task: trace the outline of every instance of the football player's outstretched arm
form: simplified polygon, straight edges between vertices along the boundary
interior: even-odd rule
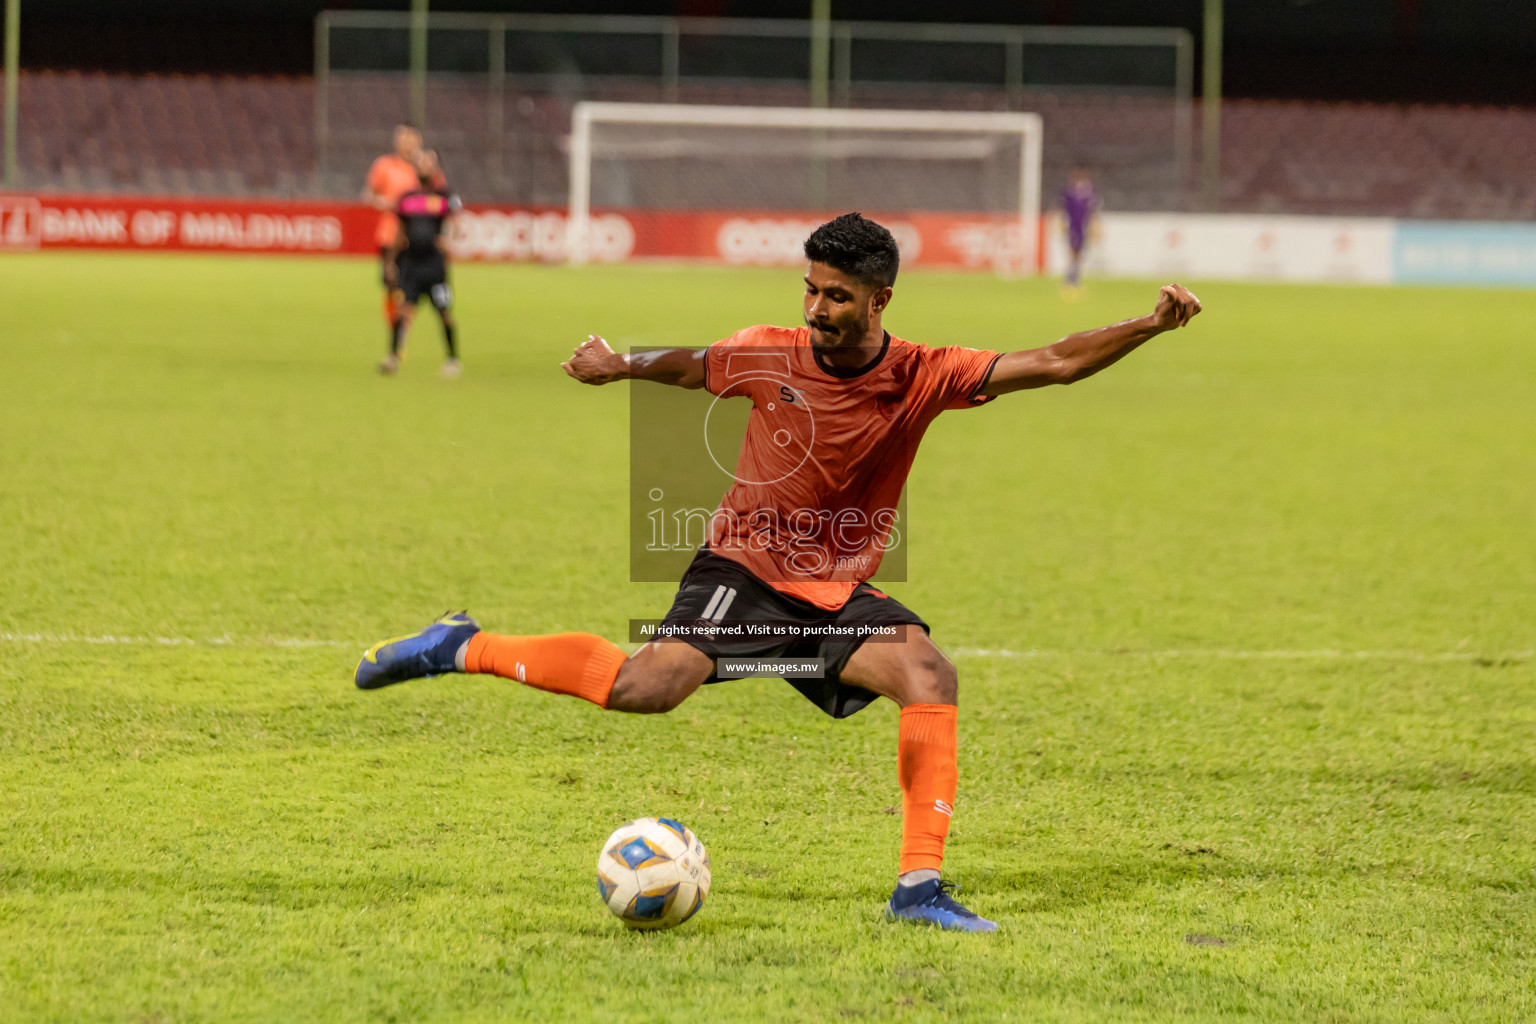
[[[1103,327],[1071,334],[1048,346],[1005,354],[999,358],[988,381],[979,391],[985,395],[996,395],[1054,384],[1069,384],[1087,377],[1112,364],[1157,334],[1183,326],[1202,310],[1198,298],[1179,284],[1168,284],[1161,289],[1156,306],[1151,314]]]
[[[576,348],[569,360],[561,364],[567,374],[582,383],[600,385],[627,379],[646,380],[691,389],[703,388],[705,349],[676,348],[629,354],[615,353],[604,339],[591,334],[587,341]]]

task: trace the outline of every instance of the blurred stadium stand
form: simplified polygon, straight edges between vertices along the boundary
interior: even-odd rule
[[[23,188],[71,192],[303,196],[313,192],[313,85],[308,79],[110,75],[75,72],[23,74],[19,114],[21,181]]]
[[[316,173],[314,82],[310,78],[119,75],[76,72],[32,72],[23,74],[20,116],[22,186],[30,190],[295,197],[355,195],[369,160],[386,147],[388,126],[408,105],[408,82],[400,75],[355,76],[331,82],[332,122],[372,128],[337,136],[328,183]],[[1536,220],[1536,111],[1522,109],[1228,100],[1223,111],[1222,208],[1229,212],[1372,215],[1439,219]],[[1157,145],[1167,128],[1166,101],[1135,97],[1031,92],[1022,97],[986,90],[887,90],[851,97],[853,105],[1035,110],[1046,118],[1046,182],[1062,181],[1075,163],[1094,168],[1108,208],[1123,210],[1194,208],[1193,189],[1137,173],[1135,154]],[[430,141],[442,151],[457,188],[470,200],[561,205],[566,199],[565,136],[572,99],[555,93],[508,95],[503,104],[504,134],[497,140],[486,128],[492,107],[483,84],[436,77],[429,82]],[[804,106],[805,88],[794,84],[687,85],[675,93],[631,83],[588,87],[583,98]]]

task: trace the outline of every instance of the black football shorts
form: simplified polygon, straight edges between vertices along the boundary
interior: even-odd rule
[[[823,662],[823,678],[792,678],[786,680],[821,710],[835,718],[847,718],[879,697],[867,689],[840,682],[840,674],[853,654],[868,639],[872,628],[914,623],[928,633],[929,627],[921,618],[898,601],[866,584],[860,584],[842,608],[833,612],[778,592],[735,561],[701,549],[686,570],[663,626],[680,626],[687,630],[679,636],[717,662],[722,658],[816,658]],[[781,630],[768,637],[739,634],[710,636],[710,625],[743,627],[752,623],[799,623],[809,632],[824,634],[810,639],[788,639]],[[722,681],[714,673],[706,682]]]
[[[404,303],[415,305],[425,294],[436,309],[445,310],[451,306],[452,298],[451,291],[447,282],[446,262],[442,255],[435,253],[422,256],[413,256],[408,249],[398,258],[399,286]]]

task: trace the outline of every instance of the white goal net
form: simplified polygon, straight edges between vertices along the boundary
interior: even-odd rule
[[[904,265],[923,254],[922,263],[986,266],[1003,273],[1031,273],[1039,266],[1042,120],[1035,114],[582,102],[574,107],[570,145],[569,237],[571,262],[583,263],[594,257],[593,238],[602,212],[632,213],[654,234],[716,232],[720,257],[728,262],[791,263],[800,259],[801,228],[854,209],[889,223],[903,249]],[[646,247],[652,252],[699,253],[696,239],[659,237]]]

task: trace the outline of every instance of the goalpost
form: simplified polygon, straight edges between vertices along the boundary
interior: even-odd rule
[[[714,210],[826,217],[856,209],[886,216],[905,214],[979,216],[999,226],[993,267],[1003,273],[1035,273],[1039,265],[1042,139],[1041,117],[1032,113],[846,109],[581,102],[574,106],[569,153],[568,253],[571,264],[585,264],[590,255],[593,207],[621,210]]]

